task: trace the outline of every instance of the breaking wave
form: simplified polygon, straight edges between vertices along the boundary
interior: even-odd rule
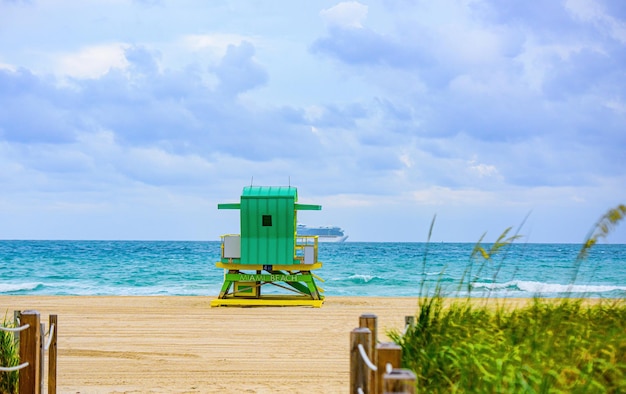
[[[626,292],[626,286],[602,285],[591,285],[547,283],[535,281],[529,281],[516,280],[502,283],[476,283],[472,286],[476,290],[484,290],[496,292],[511,291],[516,291],[533,294],[542,295],[571,293],[582,294],[616,292]]]

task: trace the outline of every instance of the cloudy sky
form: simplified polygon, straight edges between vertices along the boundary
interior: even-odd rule
[[[0,239],[127,239],[218,240],[220,234],[238,232],[238,212],[217,210],[218,202],[236,202],[246,184],[298,186],[299,202],[322,204],[323,211],[301,211],[299,220],[310,225],[335,224],[344,228],[352,241],[425,241],[432,218],[437,215],[432,240],[474,242],[486,231],[489,242],[510,226],[525,236],[525,242],[581,242],[596,220],[609,209],[626,202],[626,2],[621,0],[507,1],[477,0],[285,1],[115,0],[0,0]],[[608,237],[609,243],[626,243],[625,222]]]

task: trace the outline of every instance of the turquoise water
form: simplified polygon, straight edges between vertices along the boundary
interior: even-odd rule
[[[587,260],[577,267],[576,259],[580,246],[568,244],[513,244],[489,262],[470,259],[473,243],[347,243],[340,244],[320,244],[319,260],[324,262],[323,268],[315,272],[326,281],[318,284],[325,290],[325,296],[417,296],[433,290],[437,284],[442,284],[444,295],[452,296],[486,296],[505,297],[562,296],[566,295],[613,298],[626,298],[626,245],[595,245]],[[0,295],[185,295],[216,296],[223,279],[223,270],[214,267],[220,256],[220,242],[140,241],[0,241]]]

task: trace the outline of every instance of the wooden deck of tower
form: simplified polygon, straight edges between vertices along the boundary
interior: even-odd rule
[[[218,209],[240,209],[240,234],[222,235],[221,259],[215,266],[225,270],[224,281],[217,299],[211,301],[211,306],[306,306],[321,307],[324,301],[323,290],[317,286],[316,279],[322,281],[313,271],[322,267],[322,263],[318,261],[318,236],[309,237],[297,236],[297,210],[321,210],[321,205],[301,204],[297,203],[297,188],[289,186],[250,186],[244,188],[239,203],[218,204]]]

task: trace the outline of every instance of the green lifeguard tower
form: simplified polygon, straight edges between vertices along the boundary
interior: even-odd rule
[[[224,281],[218,298],[211,302],[211,306],[306,306],[321,307],[324,297],[320,294],[323,290],[316,285],[315,279],[322,281],[313,271],[322,267],[322,263],[317,261],[318,251],[318,236],[297,236],[297,210],[321,210],[321,205],[297,204],[297,188],[289,186],[250,186],[244,188],[239,203],[228,203],[218,204],[218,209],[240,209],[240,234],[230,234],[221,236],[221,259],[216,266],[225,270]],[[262,287],[268,285],[278,290],[271,294],[262,294]]]

